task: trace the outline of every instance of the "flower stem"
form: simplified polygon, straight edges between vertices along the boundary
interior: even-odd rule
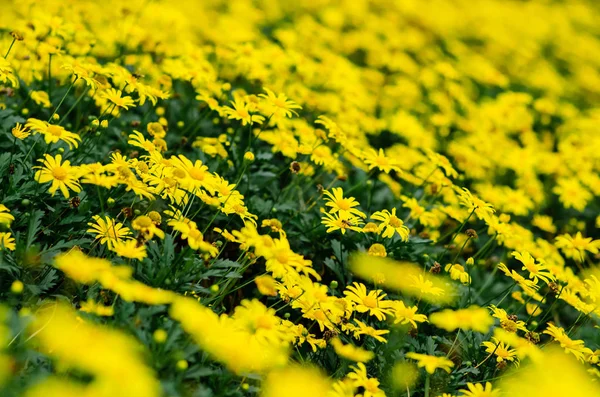
[[[49,54],[48,71],[48,97],[50,102],[51,102],[52,92],[52,82],[51,78],[52,78],[51,72],[52,58],[52,54]]]
[[[8,56],[16,40],[16,38],[13,38],[13,40],[10,45],[4,57],[6,59]]]
[[[48,122],[50,122],[62,104],[73,87],[78,78],[77,76],[74,81],[71,84],[68,89],[65,93],[57,106],[52,114],[48,120]]]
[[[59,123],[60,126],[62,123],[73,110],[77,105],[83,98],[88,91],[88,89],[86,89],[77,99],[73,105],[69,109],[61,118],[61,120]]]

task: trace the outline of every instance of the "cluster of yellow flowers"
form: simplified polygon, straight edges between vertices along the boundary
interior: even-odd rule
[[[599,214],[600,178],[600,10],[586,0],[525,2],[448,0],[309,0],[103,1],[23,0],[2,8],[0,46],[0,126],[8,120],[0,167],[10,182],[0,189],[0,256],[19,266],[38,234],[33,221],[21,232],[14,226],[25,211],[6,190],[21,186],[36,200],[60,199],[65,208],[78,207],[83,199],[100,212],[85,212],[76,234],[94,238],[48,260],[73,282],[111,294],[124,302],[168,307],[168,315],[211,360],[224,366],[249,391],[248,377],[264,396],[382,397],[390,383],[398,394],[430,393],[432,376],[445,380],[449,391],[471,397],[573,395],[599,395],[600,351],[573,334],[583,323],[600,319]],[[12,303],[29,323],[23,331],[35,349],[56,362],[55,373],[27,388],[26,396],[161,396],[160,376],[145,362],[143,342],[99,321],[115,316],[115,304],[107,305],[86,290],[74,302],[79,312],[66,303]],[[227,253],[231,272],[196,282],[184,292],[139,275],[158,255],[176,267],[164,247],[176,245],[183,262],[214,270]],[[271,178],[278,183],[284,173],[292,179],[269,204],[253,205],[252,178]],[[316,216],[323,233],[308,238],[303,227],[277,218],[279,199],[294,203],[294,215]],[[324,357],[330,352],[338,368],[316,368],[303,361],[302,350]],[[476,378],[489,360],[514,372],[496,379]],[[0,350],[0,391],[12,374],[12,352]],[[10,347],[9,311],[0,306],[0,341]],[[310,255],[310,239],[331,238],[326,255]],[[486,358],[475,363],[456,356],[467,343]],[[460,385],[444,379],[460,366],[468,368]],[[399,343],[399,334],[428,338],[426,343]],[[287,165],[277,174],[258,167],[271,161]],[[22,281],[10,284],[11,298],[24,292]],[[317,186],[316,193],[306,201],[302,184]],[[242,287],[255,286],[256,296],[242,296]],[[18,161],[25,171],[14,172],[13,154],[19,153]],[[555,312],[559,305],[569,311],[565,320]],[[425,370],[424,386],[417,382],[419,367]],[[84,384],[76,378],[80,372],[93,378]],[[390,364],[377,357],[388,348]],[[189,364],[181,359],[176,366],[184,372]],[[159,333],[153,339],[164,342],[168,336]],[[507,287],[490,292],[495,284]]]

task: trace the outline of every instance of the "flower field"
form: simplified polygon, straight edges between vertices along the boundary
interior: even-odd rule
[[[399,396],[428,397],[599,397],[600,391],[600,5],[592,0],[201,0],[104,0],[3,1],[0,16],[0,397],[210,397],[214,396],[305,397]]]

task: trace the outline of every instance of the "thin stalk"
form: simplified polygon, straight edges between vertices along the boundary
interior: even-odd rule
[[[60,126],[67,117],[74,109],[79,103],[83,98],[88,91],[90,87],[86,87],[86,90],[79,96],[75,102],[69,109],[61,118],[61,120],[59,123]]]
[[[55,114],[56,114],[58,110],[64,101],[71,90],[78,79],[78,77],[75,78],[75,79],[68,88],[68,89],[64,95],[63,96],[59,103],[52,114],[48,120],[48,122],[50,122]]]
[[[13,40],[10,45],[5,55],[4,56],[5,59],[7,59],[7,58],[10,53],[11,49],[12,49],[14,44],[16,40],[16,38],[13,38]]]
[[[49,100],[51,103],[52,91],[52,82],[51,78],[52,78],[51,72],[52,58],[52,54],[49,54],[48,71],[48,94]]]

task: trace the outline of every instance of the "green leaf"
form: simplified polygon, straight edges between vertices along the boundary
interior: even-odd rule
[[[0,176],[4,176],[8,174],[8,170],[10,163],[11,156],[10,152],[6,152],[0,155]]]
[[[27,230],[26,248],[30,247],[36,234],[40,229],[42,217],[44,216],[44,212],[40,210],[32,211],[29,221],[28,232]]]
[[[228,259],[219,259],[214,262],[211,266],[211,268],[240,268],[242,265],[234,261],[232,261]]]
[[[339,263],[330,258],[325,258],[324,261],[325,266],[332,270],[335,274],[340,280],[341,281],[345,283],[345,279],[343,270]]]

